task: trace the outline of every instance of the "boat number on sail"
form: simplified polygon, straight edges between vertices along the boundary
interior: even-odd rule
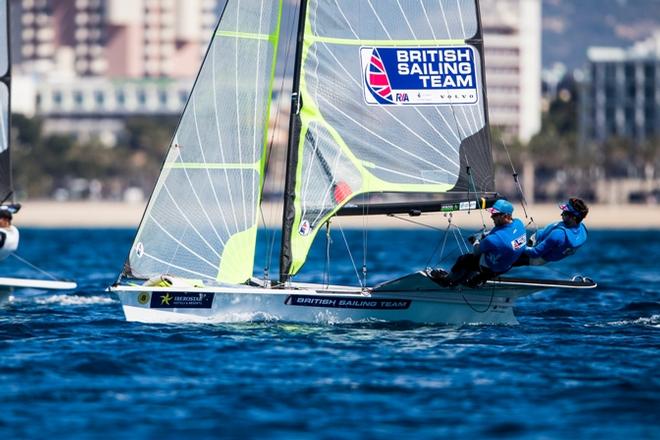
[[[152,292],[150,306],[152,308],[178,308],[201,309],[208,309],[212,308],[214,293],[208,292],[195,293],[179,292]]]
[[[341,298],[329,296],[295,295],[289,295],[285,301],[285,305],[329,308],[364,309],[393,310],[397,310],[408,309],[411,303],[411,300],[395,299],[359,298]]]
[[[450,47],[361,47],[360,51],[362,71],[364,72],[364,97],[368,105],[438,105],[475,104],[478,100],[477,81],[475,63],[475,49],[469,46],[454,46]]]

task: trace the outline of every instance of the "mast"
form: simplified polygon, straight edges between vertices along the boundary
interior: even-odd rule
[[[292,262],[291,253],[291,237],[295,216],[295,184],[298,165],[298,150],[299,132],[298,127],[300,123],[299,112],[302,105],[302,100],[300,94],[300,81],[305,23],[307,0],[300,0],[294,74],[292,88],[291,106],[286,167],[283,214],[281,250],[280,257],[280,282],[284,283],[290,279],[289,274]]]
[[[12,212],[16,212],[20,209],[20,205],[14,204],[14,200],[11,169],[10,142],[11,138],[10,134],[11,124],[11,63],[10,14],[10,1],[5,0],[5,19],[3,24],[5,32],[4,38],[6,46],[3,50],[6,59],[2,60],[5,64],[6,71],[0,72],[1,77],[0,80],[6,91],[7,100],[6,105],[7,114],[4,122],[7,124],[5,128],[4,137],[0,142],[0,147],[5,146],[4,150],[0,151],[0,185],[5,186],[4,190],[0,195],[0,205],[4,205],[7,201],[9,203],[8,207]]]

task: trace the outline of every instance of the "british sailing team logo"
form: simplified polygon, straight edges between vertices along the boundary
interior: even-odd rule
[[[379,106],[384,105],[416,106],[423,105],[464,105],[477,103],[479,93],[477,79],[477,51],[471,46],[424,47],[360,47],[360,58],[363,75],[363,91],[365,102],[369,105]]]

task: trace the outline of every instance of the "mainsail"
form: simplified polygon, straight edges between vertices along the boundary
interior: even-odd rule
[[[9,148],[10,114],[10,89],[11,83],[9,33],[8,19],[9,17],[8,0],[0,0],[0,34],[1,38],[0,43],[0,202],[13,201],[13,192],[11,174],[10,152]]]
[[[477,194],[494,190],[484,77],[482,33],[477,0],[423,0],[411,1],[389,0],[303,0],[300,31],[303,41],[299,48],[297,85],[298,99],[292,120],[281,261],[281,279],[297,273],[304,263],[313,239],[325,222],[347,203],[360,194],[380,192],[427,193],[461,192]]]
[[[123,275],[146,278],[165,273],[184,277],[233,283],[244,282],[252,275],[259,204],[263,180],[269,110],[283,1],[228,1],[224,9],[169,150],[160,175],[131,249]]]

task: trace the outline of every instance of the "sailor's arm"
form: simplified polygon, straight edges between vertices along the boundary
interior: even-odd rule
[[[543,240],[539,242],[533,247],[526,247],[525,254],[531,258],[540,258],[547,254],[554,248],[561,244],[561,231],[556,230],[551,233]]]

